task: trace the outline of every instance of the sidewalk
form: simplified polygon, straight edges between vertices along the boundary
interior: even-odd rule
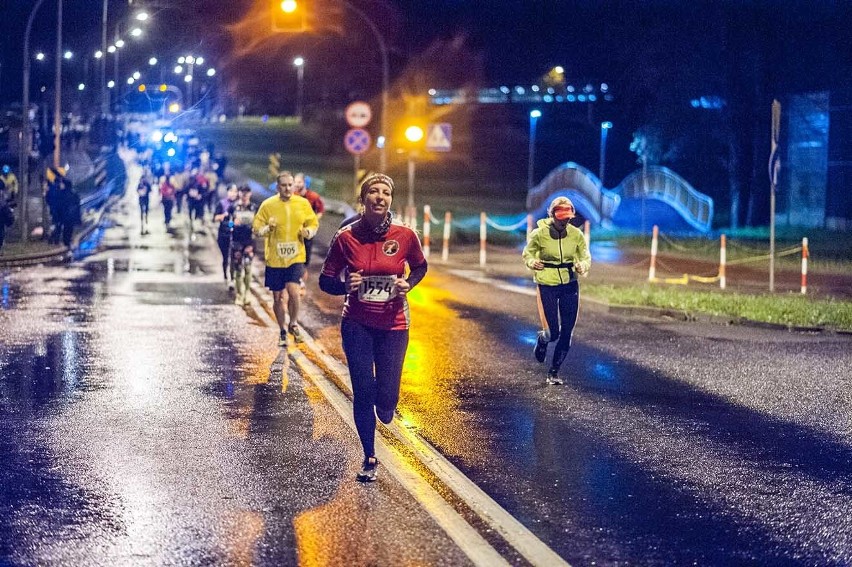
[[[32,174],[28,189],[27,211],[29,236],[27,242],[21,240],[21,218],[17,219],[11,230],[7,231],[7,239],[0,253],[0,268],[20,266],[67,260],[86,238],[99,224],[102,214],[110,205],[109,201],[99,209],[93,211],[88,217],[84,216],[82,225],[75,230],[71,246],[67,247],[61,244],[52,244],[47,241],[47,233],[51,227],[41,225],[45,215],[43,210],[44,206],[40,176]],[[94,162],[85,151],[78,149],[63,150],[62,161],[68,165],[68,177],[76,188],[81,182],[91,178],[95,171]],[[21,215],[20,207],[15,214]],[[44,230],[42,234],[38,229]]]

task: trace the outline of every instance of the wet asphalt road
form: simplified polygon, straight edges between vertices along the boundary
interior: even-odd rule
[[[254,308],[236,308],[219,275],[218,252],[206,236],[190,242],[182,229],[169,236],[156,218],[150,236],[140,237],[135,219],[118,214],[119,223],[103,231],[99,252],[69,266],[36,267],[2,273],[0,322],[0,565],[332,565],[344,558],[349,565],[466,565],[469,561],[399,485],[388,478],[369,486],[353,482],[361,457],[357,439],[311,383],[303,380],[286,354],[275,346],[277,331],[266,326]]]
[[[352,481],[360,457],[356,439],[313,386],[274,345],[275,335],[258,310],[235,308],[220,279],[217,254],[209,237],[165,234],[154,222],[153,236],[140,238],[134,217],[118,213],[117,225],[104,230],[98,252],[71,265],[3,272],[0,317],[0,564],[294,564],[459,565],[468,560],[398,484],[387,478],[368,488]],[[544,385],[544,369],[531,356],[537,321],[534,298],[462,278],[434,264],[426,280],[410,294],[414,322],[399,411],[401,422],[418,432],[567,561],[574,565],[701,564],[842,565],[852,563],[852,337],[616,317],[584,305],[561,387]],[[311,279],[303,324],[324,348],[342,358],[338,332],[340,300],[320,294]]]

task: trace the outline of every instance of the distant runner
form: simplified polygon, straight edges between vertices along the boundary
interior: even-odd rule
[[[579,286],[576,275],[586,275],[590,269],[591,257],[583,233],[568,222],[576,215],[573,204],[567,197],[556,197],[548,208],[548,218],[539,220],[537,228],[532,231],[522,255],[525,265],[533,271],[547,327],[539,332],[534,350],[536,361],[545,363],[549,342],[556,342],[546,380],[547,384],[560,385],[564,382],[558,373],[569,351],[579,309]]]
[[[308,201],[302,197],[294,194],[294,176],[285,170],[277,176],[277,195],[270,197],[261,203],[253,222],[253,229],[256,234],[265,238],[264,256],[266,264],[265,286],[273,292],[273,308],[279,327],[279,337],[278,346],[287,346],[287,329],[292,335],[296,343],[302,342],[301,332],[298,323],[300,304],[300,280],[304,271],[305,253],[304,239],[314,238],[318,227],[317,218]],[[289,328],[286,320],[289,313]]]

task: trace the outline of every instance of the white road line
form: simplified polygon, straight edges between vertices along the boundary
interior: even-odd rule
[[[448,269],[445,271],[458,277],[479,283],[486,284],[503,290],[536,297],[536,289],[507,283],[484,276],[481,271],[470,270]]]
[[[550,566],[566,566],[570,565],[460,471],[429,443],[417,434],[398,424],[398,420],[394,420],[390,425],[384,426],[397,440],[414,453],[423,464],[488,525],[498,533],[527,560],[533,565]],[[387,467],[394,476],[417,499],[475,563],[482,565],[497,565],[492,558],[481,564],[477,559],[481,554],[480,539],[496,555],[495,550],[420,477],[408,469],[391,448],[379,436],[379,458],[387,464],[394,463],[393,468]],[[354,429],[351,402],[322,372],[299,351],[291,351],[291,355],[322,391],[347,423]],[[303,332],[305,344],[346,387],[351,395],[351,383],[347,367],[324,351],[307,333]],[[447,507],[453,516],[475,535],[475,539],[468,542],[466,534],[461,542],[457,538],[462,532],[454,534],[456,520],[446,519],[443,506]],[[432,492],[443,504],[439,505],[432,501]],[[264,292],[255,288],[254,293],[260,299]],[[302,367],[300,359],[304,360],[311,365]],[[526,293],[526,289],[519,286],[511,286]],[[498,554],[500,564],[507,564]],[[268,317],[266,309],[259,309]],[[470,549],[466,546],[473,543]]]
[[[377,455],[383,466],[417,501],[475,565],[486,566],[510,566],[508,562],[472,527],[418,474],[407,465],[397,452],[379,437],[376,444]],[[332,383],[325,377],[324,373],[301,352],[296,349],[289,353],[303,373],[310,378],[352,430],[356,432],[350,400]]]

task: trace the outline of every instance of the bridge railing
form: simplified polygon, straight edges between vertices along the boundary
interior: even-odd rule
[[[657,198],[667,203],[679,211],[690,224],[700,230],[705,232],[711,228],[713,213],[713,200],[695,189],[684,179],[668,168],[660,166],[646,167],[645,174],[640,170],[633,173],[623,180],[620,186],[620,192],[624,197],[633,198]]]
[[[599,179],[586,168],[573,162],[567,162],[552,171],[536,186],[529,191],[527,198],[527,209],[531,211],[539,208],[555,193],[565,189],[576,191],[584,197],[584,202],[588,204],[588,217],[598,225],[604,219],[611,219],[619,205],[621,198],[616,192],[603,188]]]

